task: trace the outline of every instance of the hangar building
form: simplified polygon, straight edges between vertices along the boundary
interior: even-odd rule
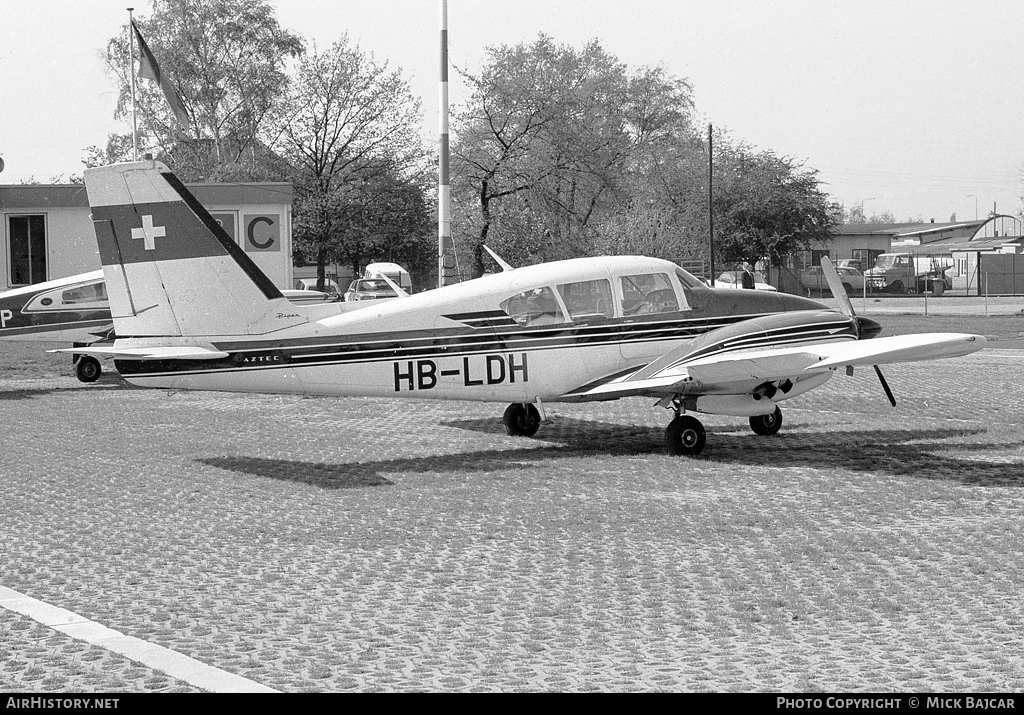
[[[0,252],[0,291],[100,269],[100,264],[85,186],[80,184],[27,184],[23,185],[0,185],[0,205],[2,248]],[[223,183],[186,184],[188,188],[272,281],[281,289],[292,289],[292,186],[288,183]]]

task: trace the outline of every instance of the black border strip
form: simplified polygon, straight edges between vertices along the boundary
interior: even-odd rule
[[[209,213],[205,208],[173,173],[161,173],[161,175],[179,195],[194,214],[217,239],[225,250],[245,272],[253,282],[269,300],[285,298],[280,290],[245,253],[243,249],[229,236],[223,228]]]

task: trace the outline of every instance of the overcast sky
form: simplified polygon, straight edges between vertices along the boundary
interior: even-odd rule
[[[453,65],[476,73],[487,46],[534,41],[540,32],[577,47],[592,38],[630,67],[659,64],[693,84],[699,122],[730,131],[733,138],[801,160],[816,170],[832,197],[848,207],[863,202],[867,214],[891,211],[897,220],[984,216],[996,204],[1001,213],[1019,212],[1024,170],[1024,56],[1020,49],[1024,3],[1016,0],[518,0],[449,0],[450,55]],[[116,94],[99,53],[127,20],[127,6],[134,4],[136,16],[150,16],[150,0],[116,2],[109,0],[0,0],[0,154],[6,165],[0,184],[81,174],[85,147],[104,144],[109,132],[127,133],[128,127],[112,120]],[[281,25],[324,48],[344,34],[377,59],[404,71],[424,105],[426,137],[437,136],[439,0],[274,0]],[[452,81],[452,105],[465,98],[461,87]]]

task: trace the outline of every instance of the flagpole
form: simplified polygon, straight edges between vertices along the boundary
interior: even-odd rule
[[[451,235],[450,202],[448,101],[449,103],[448,82],[448,43],[447,0],[440,0],[440,75],[439,98],[439,180],[438,203],[438,288],[454,282],[454,248]]]
[[[128,72],[131,81],[132,133],[133,161],[138,161],[138,137],[136,107],[136,90],[135,67],[134,48],[133,25],[133,7],[127,8],[129,15],[128,35],[130,52],[130,61]]]

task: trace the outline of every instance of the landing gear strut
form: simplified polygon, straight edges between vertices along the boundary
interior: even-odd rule
[[[538,410],[534,404],[513,403],[508,406],[503,416],[503,421],[507,434],[511,436],[518,436],[531,437],[535,435],[541,423],[541,418]]]
[[[671,455],[680,456],[695,456],[701,453],[706,443],[706,434],[705,429],[700,421],[690,415],[678,415],[668,425],[665,432],[665,438],[667,449]]]
[[[706,443],[706,433],[702,423],[698,419],[684,414],[685,410],[682,396],[676,394],[670,401],[667,397],[657,404],[674,410],[675,416],[666,428],[665,433],[665,441],[668,452],[674,456],[695,456],[701,453]]]

